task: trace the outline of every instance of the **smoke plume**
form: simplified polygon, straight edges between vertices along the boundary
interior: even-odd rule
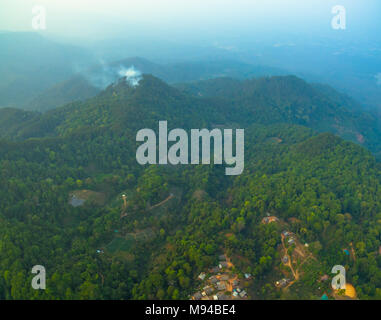
[[[141,72],[135,69],[134,66],[131,66],[131,67],[127,69],[123,67],[122,66],[118,73],[119,75],[120,76],[125,77],[127,82],[132,86],[134,87],[138,85],[140,80],[141,80],[142,76]]]

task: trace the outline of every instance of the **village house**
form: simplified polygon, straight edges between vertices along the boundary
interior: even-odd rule
[[[209,279],[212,284],[216,284],[218,281],[217,277],[213,275],[213,277],[212,275]]]
[[[205,288],[204,287],[205,292],[208,296],[212,294],[214,290],[213,289],[213,288],[209,286]]]
[[[226,290],[226,284],[223,282],[218,282],[217,285],[217,290],[220,291]]]
[[[320,281],[325,281],[329,280],[329,276],[325,274],[326,275],[323,275],[320,279]]]
[[[285,231],[282,232],[282,234],[285,238],[286,237],[290,236],[290,232],[285,230]]]
[[[240,297],[243,298],[247,296],[247,294],[245,290],[242,290],[239,294]]]
[[[268,217],[264,217],[262,220],[262,223],[265,224],[267,224],[279,221],[279,219],[277,217],[273,216],[266,216]]]
[[[225,300],[228,298],[222,293],[217,293],[216,295],[219,301],[220,300]]]
[[[202,298],[202,294],[200,292],[196,292],[193,297],[193,300],[201,300]]]
[[[228,281],[229,279],[229,275],[225,274],[223,274],[222,276],[221,274],[220,280],[223,281]]]
[[[232,284],[234,287],[239,285],[239,281],[236,279],[232,281]]]
[[[202,281],[204,280],[206,276],[205,272],[204,272],[200,273],[201,274],[197,277]]]
[[[288,284],[290,280],[286,278],[284,278],[278,281],[276,281],[275,285],[278,287],[284,287]]]

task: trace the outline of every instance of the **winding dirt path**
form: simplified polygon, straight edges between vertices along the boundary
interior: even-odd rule
[[[292,265],[291,257],[288,254],[287,249],[284,242],[284,238],[285,238],[283,234],[281,234],[281,238],[282,244],[284,251],[284,255],[287,256],[288,260],[288,262],[286,264],[290,269],[296,281],[297,279],[298,281],[298,273],[294,271],[294,269]],[[290,286],[291,282],[290,284],[287,286]],[[294,282],[293,280],[292,284]]]
[[[150,207],[149,210],[150,212],[153,209],[158,207],[164,204],[173,198],[174,198],[174,194],[171,193],[166,199],[159,203],[155,205]]]
[[[171,193],[166,199],[155,205],[152,206],[147,210],[150,211],[156,208],[161,206],[170,200],[175,197],[173,193]],[[122,212],[120,218],[121,219],[127,216],[128,214],[128,212]]]

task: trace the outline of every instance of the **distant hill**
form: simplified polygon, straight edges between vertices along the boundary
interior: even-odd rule
[[[54,84],[69,78],[75,71],[78,66],[84,67],[93,64],[91,56],[87,51],[73,46],[56,43],[34,32],[5,32],[0,34],[0,77],[0,107],[13,107],[31,109],[28,104],[31,98],[37,95]]]
[[[279,77],[265,77],[257,79],[241,80],[226,78],[214,79],[192,83],[180,84],[175,86],[184,92],[199,97],[218,98],[233,106],[236,110],[235,121],[255,122],[267,124],[276,123],[290,123],[304,125],[322,132],[328,131],[366,146],[376,153],[380,151],[381,124],[378,118],[369,113],[363,112],[356,102],[328,86],[322,85],[309,84],[303,80],[294,76]]]
[[[97,64],[74,75],[67,80],[53,85],[32,99],[24,109],[43,111],[53,109],[63,104],[92,97],[112,83],[117,81],[121,77],[120,71],[133,67],[139,72],[147,74],[151,74],[161,79],[170,84],[181,82],[189,82],[220,77],[234,77],[239,79],[243,79],[253,77],[277,75],[286,75],[287,73],[279,69],[262,66],[256,66],[229,60],[190,62],[171,64],[157,64],[143,58],[137,57],[133,57],[113,62]]]
[[[37,96],[32,99],[28,104],[28,109],[32,110],[45,111],[50,110],[68,103],[76,101],[84,100],[92,97],[96,95],[100,90],[100,89],[94,86],[84,77],[80,75],[76,75],[69,79],[62,82],[58,83],[46,90],[41,93]]]
[[[136,129],[146,126],[156,126],[156,122],[165,118],[174,125],[183,126],[200,124],[204,126],[228,123],[245,127],[254,123],[263,124],[273,124],[282,123],[302,125],[321,132],[330,132],[367,147],[376,154],[380,154],[381,128],[379,119],[367,113],[358,111],[355,101],[327,86],[312,85],[294,76],[266,77],[244,80],[225,78],[214,79],[171,86],[151,75],[144,75],[138,87],[131,87],[123,77],[91,99],[81,99],[85,94],[93,95],[97,92],[81,78],[58,87],[66,90],[71,89],[74,94],[78,94],[78,102],[69,103],[64,106],[37,116],[20,117],[19,124],[15,116],[7,126],[10,133],[3,129],[3,135],[17,139],[50,135],[58,135],[82,128],[92,128],[100,126],[107,126],[115,128],[124,128],[128,122],[130,127]],[[74,83],[82,85],[83,89],[78,91],[76,86],[72,87]],[[23,114],[20,110],[14,114]],[[64,95],[61,101],[65,101]]]
[[[200,99],[183,93],[157,78],[150,75],[144,75],[138,86],[133,87],[123,78],[112,84],[96,96],[85,101],[70,103],[64,106],[42,113],[27,113],[29,117],[14,117],[12,125],[8,125],[14,134],[13,138],[17,140],[35,137],[58,136],[67,134],[77,130],[90,129],[101,127],[119,131],[127,127],[134,130],[144,127],[157,126],[157,121],[167,119],[170,125],[185,127],[191,127],[195,125],[207,126],[217,122],[221,123],[226,121],[225,116],[219,112],[224,106],[227,110],[228,106],[217,104],[211,99]],[[22,110],[13,110],[14,115],[23,114]],[[11,109],[0,109],[0,112],[9,113]],[[7,138],[11,136],[6,133]]]
[[[18,135],[23,129],[24,126],[31,121],[35,120],[39,118],[39,114],[37,112],[33,112],[10,108],[0,108],[0,137],[5,138],[13,139],[17,139]]]

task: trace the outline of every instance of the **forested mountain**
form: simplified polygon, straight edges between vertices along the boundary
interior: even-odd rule
[[[321,132],[331,132],[365,146],[378,155],[381,150],[381,120],[369,113],[361,112],[356,102],[328,86],[309,84],[296,76],[266,77],[243,80],[228,78],[221,78],[175,85],[176,89],[153,76],[144,76],[140,86],[136,88],[130,87],[126,81],[119,81],[107,87],[102,93],[87,101],[73,103],[38,116],[33,119],[20,117],[21,127],[16,134],[8,135],[14,138],[40,137],[48,134],[55,135],[62,131],[62,126],[69,126],[72,131],[72,126],[99,126],[100,112],[107,114],[107,124],[115,124],[123,121],[135,124],[140,112],[149,112],[156,115],[155,120],[159,120],[161,116],[167,119],[182,119],[179,115],[183,112],[174,106],[180,105],[192,109],[190,118],[195,118],[202,111],[208,113],[209,117],[198,117],[196,123],[203,124],[217,124],[221,122],[238,123],[244,125],[255,123],[267,124],[288,123],[303,125]],[[85,89],[74,91],[83,94],[86,88],[91,92],[94,91],[78,78],[77,84],[82,83]],[[190,119],[185,119],[179,125],[188,126]]]
[[[52,87],[50,87],[38,95],[33,98],[28,104],[27,109],[30,110],[36,110],[44,112],[44,111],[51,110],[68,103],[78,101],[85,100],[95,96],[100,90],[100,89],[92,85],[87,79],[80,75],[76,75],[67,80],[56,84]]]
[[[213,123],[226,121],[226,115],[229,111],[229,106],[222,104],[217,104],[213,99],[200,99],[184,94],[160,80],[150,75],[145,75],[137,87],[132,87],[124,77],[117,82],[109,86],[95,97],[82,102],[71,103],[59,108],[43,113],[33,113],[25,112],[30,117],[20,117],[18,121],[13,121],[14,127],[9,124],[8,130],[16,131],[12,136],[13,140],[52,136],[64,136],[76,130],[85,130],[106,127],[110,129],[124,130],[129,129],[137,130],[146,127],[156,127],[159,120],[166,118],[171,125],[187,128],[201,126],[207,126]],[[3,113],[10,113],[12,109],[4,109]],[[220,113],[221,108],[227,109],[225,114]],[[23,113],[23,111],[14,110],[13,113]],[[10,138],[5,130],[6,137]]]
[[[71,74],[67,69],[68,75],[64,80],[57,83],[56,80],[52,79],[49,86],[42,91],[33,92],[23,98],[25,102],[18,105],[10,102],[2,105],[5,106],[9,105],[28,110],[45,111],[53,109],[67,103],[91,98],[112,83],[116,82],[124,71],[133,68],[142,73],[151,74],[171,84],[179,82],[197,81],[219,77],[226,77],[245,78],[276,75],[286,75],[287,72],[274,68],[262,66],[256,66],[235,61],[228,60],[206,61],[189,62],[166,64],[158,64],[142,58],[136,57],[110,62],[96,62],[93,66],[86,68],[82,66],[81,71],[74,74],[73,70]],[[38,83],[40,76],[38,72],[35,76]]]
[[[328,131],[339,135],[346,139],[359,143],[367,147],[377,154],[381,152],[381,122],[379,118],[369,113],[363,112],[356,102],[345,95],[339,93],[329,86],[317,85],[311,85],[301,79],[294,76],[284,77],[267,77],[242,81],[228,78],[213,79],[194,83],[182,84],[176,86],[183,91],[201,97],[217,97],[241,111],[235,115],[243,120],[247,119],[249,123],[254,122],[267,124],[272,123],[293,123],[307,126],[322,132]]]
[[[340,293],[328,292],[330,284],[319,279],[339,263],[347,267],[347,281],[354,285],[359,299],[381,299],[381,257],[379,253],[381,225],[381,166],[365,148],[331,134],[316,131],[333,131],[333,125],[357,125],[349,110],[319,90],[294,77],[275,78],[241,81],[222,79],[194,84],[183,92],[150,75],[144,75],[136,87],[123,78],[109,86],[94,97],[85,101],[75,102],[41,114],[9,109],[0,110],[5,120],[0,122],[0,211],[0,299],[188,299],[200,285],[197,276],[218,264],[218,256],[224,253],[229,257],[250,298],[259,299],[319,299],[325,291],[331,298]],[[236,127],[245,129],[245,170],[241,176],[225,176],[223,168],[217,165],[183,166],[139,166],[136,161],[136,131],[143,128],[157,129],[159,120],[167,120],[170,128]],[[39,291],[31,289],[31,267],[42,264],[47,270],[47,290]],[[284,242],[281,234],[285,229],[292,233],[297,241],[286,250],[291,258],[297,261],[295,273],[282,262]],[[293,279],[285,291],[275,286],[276,281],[283,278]],[[278,217],[276,223],[263,223],[263,219],[269,215]],[[76,196],[85,202],[80,205],[72,205]],[[244,273],[251,273],[252,280],[245,280]],[[345,250],[352,250],[349,256]]]
[[[8,108],[0,108],[0,137],[5,137],[13,139],[17,137],[19,131],[22,131],[25,124],[39,117],[39,114],[36,112],[25,111],[20,109]]]

